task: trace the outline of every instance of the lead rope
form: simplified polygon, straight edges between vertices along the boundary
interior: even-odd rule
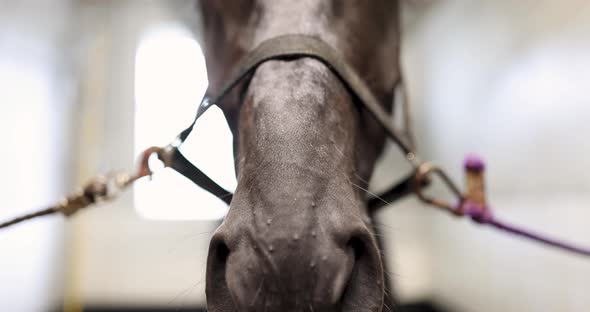
[[[39,217],[53,214],[60,213],[67,217],[70,217],[80,210],[94,204],[114,200],[125,190],[136,181],[147,176],[151,176],[152,173],[148,165],[148,160],[151,155],[155,153],[159,153],[162,149],[155,147],[151,147],[142,153],[138,170],[135,174],[130,174],[123,172],[117,172],[92,178],[85,186],[58,201],[56,204],[48,208],[32,213],[28,214],[0,223],[0,229]]]
[[[443,170],[436,166],[430,163],[422,163],[416,171],[414,188],[415,192],[420,200],[428,204],[442,209],[449,212],[458,217],[468,217],[473,221],[482,225],[488,225],[508,233],[532,240],[539,243],[583,256],[590,257],[590,248],[578,246],[515,226],[500,220],[492,214],[491,208],[486,203],[484,183],[484,172],[485,166],[483,160],[474,155],[470,155],[466,159],[464,163],[466,186],[467,191],[464,195],[457,186]],[[421,184],[423,184],[425,179],[430,180],[430,175],[434,175],[438,176],[456,198],[458,203],[453,204],[425,195]]]

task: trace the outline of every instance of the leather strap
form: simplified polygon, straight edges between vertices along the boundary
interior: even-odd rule
[[[176,147],[169,152],[165,154],[168,159],[164,161],[170,165],[168,166],[181,174],[205,190],[222,200],[229,205],[234,195],[219,185],[188,160],[184,156]]]
[[[179,134],[176,141],[169,145],[174,156],[168,165],[198,185],[229,203],[232,194],[225,190],[187,160],[178,149],[192,131],[197,120],[211,105],[220,103],[242,80],[255,71],[258,66],[269,60],[280,60],[309,57],[320,61],[333,71],[351,92],[384,129],[389,137],[397,144],[410,161],[414,160],[415,154],[413,150],[397,129],[391,125],[391,117],[379,102],[364,82],[354,70],[339,54],[336,50],[318,38],[305,35],[283,35],[263,42],[246,56],[232,76],[234,78],[228,82],[214,98],[204,98],[191,125]],[[386,194],[399,193],[399,184],[390,189]]]

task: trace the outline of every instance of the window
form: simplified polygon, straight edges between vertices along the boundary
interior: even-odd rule
[[[166,25],[149,30],[141,40],[136,54],[135,73],[135,155],[139,155],[144,149],[152,145],[163,146],[167,144],[192,121],[199,103],[206,90],[208,84],[204,56],[198,43],[187,29],[174,25]],[[136,182],[134,204],[139,214],[149,219],[182,220],[208,220],[222,218],[227,212],[228,206],[219,199],[196,186],[189,180],[169,168],[156,171],[151,181],[147,179]],[[231,191],[235,190],[236,182],[233,161],[232,136],[222,112],[218,107],[211,107],[198,121],[193,132],[181,148],[186,157],[222,186]]]

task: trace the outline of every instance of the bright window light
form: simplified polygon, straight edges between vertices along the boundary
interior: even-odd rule
[[[178,26],[162,26],[147,33],[142,39],[137,50],[135,68],[135,155],[139,155],[144,149],[152,145],[163,146],[167,144],[192,121],[199,103],[206,90],[208,84],[204,56],[198,43],[186,29]],[[228,207],[224,202],[196,186],[189,180],[171,169],[167,168],[157,171],[152,180],[144,179],[134,185],[134,204],[139,214],[148,219],[171,220],[209,220],[222,218],[227,212]],[[221,110],[214,105],[200,118],[191,134],[181,149],[185,156],[219,184],[230,191],[235,190],[236,182],[234,170],[231,133]]]

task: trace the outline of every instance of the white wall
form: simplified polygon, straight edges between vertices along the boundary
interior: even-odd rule
[[[516,224],[580,244],[590,245],[590,146],[586,142],[586,135],[590,129],[590,95],[586,86],[590,83],[590,22],[590,5],[583,1],[458,1],[432,2],[425,6],[411,4],[407,10],[418,19],[409,21],[405,33],[404,52],[419,133],[418,142],[422,154],[447,168],[458,182],[462,180],[461,163],[465,153],[474,152],[482,154],[488,163],[487,179],[490,203],[499,217]],[[427,264],[422,272],[426,277],[416,272],[416,265],[403,262],[393,269],[403,276],[399,279],[402,290],[411,287],[405,276],[427,280],[422,286],[423,295],[430,294],[440,301],[464,311],[588,311],[590,307],[590,261],[463,221],[430,208],[422,225],[426,227],[428,244],[420,241],[419,258],[401,260]],[[394,227],[405,226],[407,218],[392,213],[387,221]],[[424,213],[417,211],[413,219]],[[408,253],[400,248],[394,252]],[[414,209],[426,209],[417,204]]]

